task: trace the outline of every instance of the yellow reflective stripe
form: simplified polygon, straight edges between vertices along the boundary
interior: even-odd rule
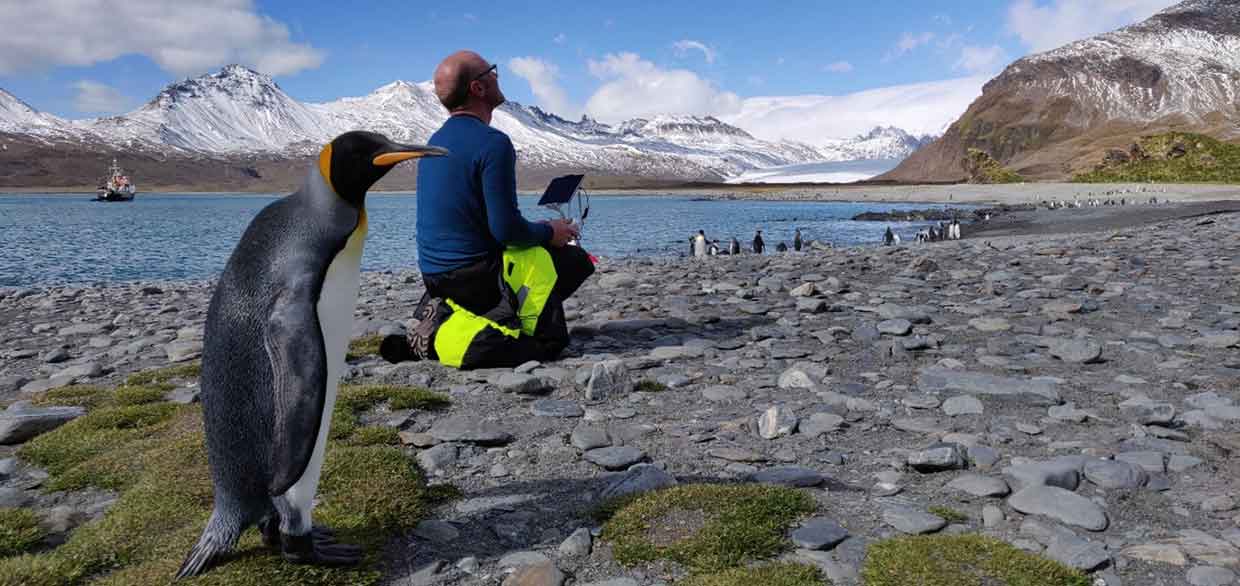
[[[518,308],[518,316],[522,324],[521,331],[529,336],[534,333],[538,320],[557,281],[558,276],[549,252],[541,246],[522,248],[508,248],[503,255],[503,277],[509,286],[518,293],[525,289],[526,293]],[[509,265],[513,266],[512,271],[508,270]]]
[[[471,313],[450,299],[444,300],[454,312],[436,331],[434,342],[435,349],[441,363],[454,368],[460,368],[470,344],[480,331],[489,326],[509,337],[516,338],[521,334],[518,330],[504,327],[493,321]]]

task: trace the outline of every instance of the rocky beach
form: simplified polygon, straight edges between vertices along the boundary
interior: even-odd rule
[[[595,276],[565,305],[575,340],[560,361],[462,373],[427,363],[388,364],[369,352],[351,355],[345,384],[406,385],[434,390],[452,401],[445,410],[368,407],[359,422],[396,431],[400,449],[432,485],[455,486],[459,497],[436,506],[386,545],[377,564],[384,584],[649,586],[687,581],[692,571],[674,560],[624,564],[594,511],[613,497],[700,483],[785,486],[812,498],[812,512],[797,516],[775,558],[811,567],[832,584],[879,583],[867,560],[887,539],[912,534],[982,534],[1088,574],[1089,585],[1220,586],[1236,583],[1240,565],[1240,267],[1240,218],[1229,205],[1202,211],[1188,204],[1035,211],[1012,224],[966,229],[966,240],[894,247],[851,247],[782,254],[694,259],[603,259]],[[73,490],[48,490],[49,472],[20,456],[23,445],[89,412],[86,406],[48,404],[47,393],[77,385],[117,386],[143,371],[194,364],[202,349],[202,328],[211,282],[145,282],[96,286],[0,290],[0,400],[0,507],[33,510],[46,536],[31,551],[46,551],[108,517],[119,491],[90,486]],[[355,338],[401,331],[423,289],[416,272],[364,273],[354,329]],[[182,405],[197,400],[197,383],[192,374],[174,380],[160,400]],[[1101,219],[1071,231],[1056,220],[1037,230],[1039,214],[1096,213]],[[679,519],[663,538],[693,529],[694,519]],[[951,186],[955,194],[977,192],[979,202],[982,186]],[[176,569],[179,551],[162,566]]]

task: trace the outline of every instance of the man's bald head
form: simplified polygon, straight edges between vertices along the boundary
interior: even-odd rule
[[[436,95],[444,106],[450,111],[458,110],[466,105],[469,95],[469,84],[489,67],[486,61],[475,52],[465,50],[452,53],[438,65],[434,73],[433,79]]]

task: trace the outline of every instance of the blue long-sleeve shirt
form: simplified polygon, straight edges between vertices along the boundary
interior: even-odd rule
[[[500,251],[507,246],[527,246],[548,243],[553,235],[550,225],[526,221],[522,216],[517,203],[514,148],[508,136],[471,116],[451,116],[427,143],[449,149],[448,156],[421,158],[417,171],[417,202],[416,235],[420,268],[423,274],[438,274],[465,267]]]

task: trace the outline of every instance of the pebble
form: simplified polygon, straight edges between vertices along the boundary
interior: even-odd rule
[[[1073,492],[1054,486],[1035,486],[1025,487],[1011,495],[1008,500],[1009,507],[1026,514],[1046,516],[1067,524],[1077,526],[1092,531],[1102,531],[1108,527],[1108,519],[1105,512],[1095,503]]]
[[[823,517],[816,517],[803,522],[801,526],[793,531],[790,537],[793,544],[800,548],[810,550],[830,550],[850,536],[849,532],[833,520]]]
[[[933,514],[905,507],[895,507],[885,508],[882,515],[884,523],[903,533],[917,535],[936,532],[947,526],[947,521]]]
[[[1001,497],[1006,496],[1011,492],[1009,486],[1003,479],[975,474],[965,474],[948,483],[946,487],[979,497]]]
[[[646,455],[642,450],[631,446],[613,446],[594,449],[584,452],[583,457],[588,461],[608,470],[622,470],[645,459]]]

